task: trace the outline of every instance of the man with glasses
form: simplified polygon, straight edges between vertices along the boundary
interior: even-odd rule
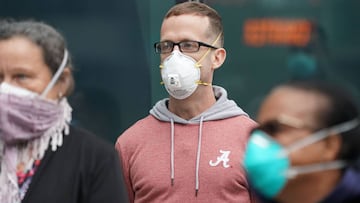
[[[274,87],[265,99],[260,107],[257,118],[260,125],[251,131],[244,159],[244,165],[247,170],[248,178],[259,197],[259,202],[266,203],[312,203],[316,202],[327,203],[351,203],[360,202],[360,171],[358,162],[360,157],[360,126],[359,111],[356,103],[349,92],[337,85],[313,80],[307,81],[293,81]]]
[[[122,164],[131,202],[228,202],[251,202],[251,197],[244,170],[241,165],[248,133],[257,124],[233,101],[228,99],[226,89],[212,84],[214,71],[222,65],[226,57],[226,52],[223,47],[224,39],[221,18],[215,10],[202,3],[186,2],[173,6],[165,16],[161,28],[160,41],[154,44],[155,52],[159,54],[161,63],[160,70],[163,85],[169,94],[169,98],[161,100],[151,109],[150,115],[139,121],[123,133],[117,140],[116,147],[122,159]]]

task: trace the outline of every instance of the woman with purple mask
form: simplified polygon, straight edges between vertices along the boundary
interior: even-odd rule
[[[65,202],[69,203],[92,202],[127,202],[118,158],[112,145],[101,140],[85,130],[70,126],[72,109],[67,101],[66,97],[70,95],[74,87],[71,58],[66,46],[64,38],[53,28],[45,23],[33,21],[19,21],[5,20],[0,22],[0,179],[0,202],[14,203],[47,202]]]

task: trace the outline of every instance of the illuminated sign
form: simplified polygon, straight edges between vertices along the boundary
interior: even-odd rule
[[[243,31],[243,35],[244,43],[248,46],[256,47],[271,46],[289,46],[287,45],[303,46],[307,45],[310,40],[312,28],[312,23],[307,20],[301,19],[289,19],[267,18],[263,18],[259,19],[248,19],[244,22]]]

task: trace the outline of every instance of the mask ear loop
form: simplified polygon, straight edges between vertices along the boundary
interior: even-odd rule
[[[204,55],[199,59],[200,60],[196,62],[195,66],[196,68],[200,68],[203,66],[200,63],[207,55],[210,51],[211,49],[209,46],[208,49]],[[204,82],[200,80],[199,80],[195,82],[197,83],[195,84],[198,84],[206,86],[213,85],[210,83]],[[222,33],[219,33],[217,37],[213,43],[212,42],[211,46],[214,46],[220,38],[220,37]]]
[[[43,92],[40,96],[40,97],[45,98],[50,90],[52,89],[55,84],[62,73],[66,65],[66,63],[68,59],[68,52],[65,48],[64,52],[64,56],[60,66],[49,83]]]
[[[332,135],[341,133],[346,132],[354,128],[360,124],[358,123],[360,123],[358,118],[351,120],[334,126],[326,129],[321,130],[307,137],[288,146],[284,150],[282,155],[286,156],[290,153],[304,147],[326,138],[328,136],[332,136]]]
[[[285,172],[285,176],[288,178],[293,178],[297,176],[297,175],[310,173],[327,170],[335,169],[339,169],[345,167],[347,164],[347,162],[342,160],[337,160],[335,161],[330,161],[332,162],[314,164],[303,166],[295,166],[290,168]]]

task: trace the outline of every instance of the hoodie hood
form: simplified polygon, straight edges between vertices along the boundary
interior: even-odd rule
[[[167,107],[167,104],[169,100],[168,98],[158,101],[155,105],[150,111],[151,116],[152,115],[160,121],[169,122],[172,120],[176,123],[187,124],[196,124],[200,122],[201,118],[203,118],[203,121],[207,121],[218,120],[242,115],[247,116],[249,115],[243,111],[233,100],[228,100],[227,93],[225,89],[219,86],[213,86],[214,93],[217,100],[215,104],[201,114],[189,120],[183,119],[169,111]]]

